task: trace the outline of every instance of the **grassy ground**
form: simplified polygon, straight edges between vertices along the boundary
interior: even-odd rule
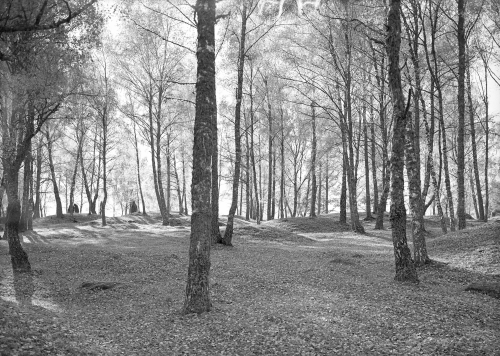
[[[353,235],[345,225],[337,224],[336,217],[300,218],[254,224],[237,220],[233,248],[215,246],[212,251],[211,287],[213,311],[200,315],[181,316],[186,276],[189,233],[187,218],[176,218],[174,227],[162,227],[157,217],[128,216],[108,220],[110,224],[103,229],[96,218],[76,215],[75,220],[46,218],[37,223],[35,231],[24,234],[24,245],[29,253],[34,272],[28,275],[13,274],[10,267],[6,242],[0,240],[0,355],[364,355],[500,355],[500,301],[490,296],[463,291],[468,284],[475,281],[500,282],[500,222],[479,224],[463,232],[440,236],[434,221],[429,221],[428,248],[434,263],[419,270],[420,285],[399,284],[393,281],[394,263],[390,230],[373,231],[373,222],[364,222],[367,235]],[[104,290],[81,288],[84,282],[117,282],[116,288]]]

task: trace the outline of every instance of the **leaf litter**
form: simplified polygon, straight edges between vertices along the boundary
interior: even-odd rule
[[[500,354],[500,335],[499,300],[486,295],[464,291],[467,285],[474,282],[497,282],[500,277],[498,243],[500,224],[494,222],[444,236],[433,231],[428,240],[428,250],[434,263],[419,269],[420,284],[415,285],[393,282],[394,262],[389,230],[373,233],[371,223],[365,222],[369,234],[361,236],[347,232],[334,216],[323,216],[316,219],[302,218],[236,225],[233,248],[215,245],[212,251],[211,292],[212,312],[199,315],[181,315],[188,261],[189,229],[165,229],[157,224],[157,219],[130,215],[116,220],[114,228],[104,229],[87,221],[61,223],[56,227],[42,221],[34,227],[37,235],[25,245],[35,269],[30,278],[16,282],[6,271],[10,269],[6,241],[0,242],[0,341],[0,355],[355,355],[363,354],[480,355]],[[120,288],[81,288],[83,283],[118,283]],[[49,229],[64,229],[65,235],[52,238]],[[307,234],[322,234],[320,238],[310,239]],[[179,224],[188,224],[188,219],[179,219]],[[141,229],[126,228],[131,223]],[[92,234],[84,234],[90,226]],[[43,305],[58,306],[51,309]]]

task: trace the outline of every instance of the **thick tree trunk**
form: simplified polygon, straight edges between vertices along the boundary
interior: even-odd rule
[[[188,276],[186,290],[186,297],[183,309],[183,313],[202,313],[211,310],[209,284],[211,233],[211,165],[213,137],[212,126],[216,112],[215,76],[215,0],[197,0],[195,7],[197,15],[197,25],[198,33],[197,56],[196,112],[195,119],[194,134],[192,188],[192,212]]]
[[[4,158],[5,179],[6,189],[8,200],[7,215],[5,225],[5,233],[7,237],[9,245],[9,252],[11,259],[13,270],[17,272],[31,272],[31,267],[27,254],[22,247],[19,234],[19,223],[21,215],[21,206],[18,194],[18,176],[19,168],[14,165],[9,166],[5,164],[6,160]]]
[[[387,25],[386,49],[389,61],[389,86],[392,93],[394,126],[393,131],[391,163],[392,178],[391,183],[391,210],[392,236],[394,249],[396,273],[395,280],[399,281],[418,282],[418,279],[414,263],[412,260],[410,249],[408,248],[406,234],[406,210],[404,200],[404,147],[405,143],[406,115],[408,110],[405,110],[404,95],[402,90],[400,69],[399,64],[399,56],[401,41],[401,4],[400,0],[391,0],[388,14]]]
[[[457,29],[458,45],[458,91],[457,95],[458,105],[458,121],[457,144],[457,206],[458,228],[460,230],[466,228],[465,209],[465,156],[464,147],[465,125],[465,82],[466,60],[466,55],[465,51],[466,47],[465,8],[465,0],[458,0],[458,25]]]
[[[235,120],[234,124],[235,144],[235,161],[233,181],[231,206],[229,212],[226,228],[222,242],[224,244],[230,246],[232,245],[232,239],[234,224],[234,218],[238,202],[238,186],[240,181],[241,161],[241,110],[243,91],[243,77],[244,71],[245,49],[247,10],[245,1],[242,5],[242,12],[239,53],[238,57],[237,76],[236,104],[235,109]],[[248,216],[248,203],[247,205],[247,214]],[[247,182],[248,180],[248,173],[247,175]]]
[[[316,162],[317,146],[316,127],[316,123],[315,106],[314,101],[311,105],[312,133],[311,164],[311,202],[310,217],[316,217],[316,195],[317,191],[316,170]]]

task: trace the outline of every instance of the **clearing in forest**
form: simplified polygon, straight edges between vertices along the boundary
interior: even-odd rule
[[[23,240],[33,267],[32,274],[12,275],[6,241],[0,241],[0,355],[281,355],[358,355],[362,354],[485,355],[500,354],[500,301],[493,296],[465,291],[465,287],[473,282],[493,285],[500,280],[500,222],[479,224],[461,232],[440,236],[433,221],[429,221],[428,250],[434,263],[418,270],[420,281],[418,285],[394,283],[394,262],[390,230],[373,231],[373,223],[364,222],[367,235],[354,235],[333,216],[279,220],[257,224],[236,220],[234,247],[215,246],[212,250],[211,290],[213,309],[209,314],[181,316],[188,262],[189,218],[176,218],[172,227],[161,226],[159,218],[132,215],[108,220],[109,226],[102,228],[96,218],[76,215],[75,221],[45,218],[38,221],[34,231],[24,233]]]

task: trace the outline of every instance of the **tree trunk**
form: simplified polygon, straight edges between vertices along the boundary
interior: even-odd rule
[[[75,164],[71,180],[70,191],[70,196],[69,211],[71,216],[73,216],[74,212],[74,195],[76,183],[76,179],[78,170],[79,158],[81,156],[83,147],[83,138],[80,138],[80,142],[78,143],[76,161],[75,159]]]
[[[240,180],[241,160],[241,109],[243,90],[243,81],[245,53],[246,24],[247,16],[247,9],[245,1],[242,5],[242,19],[240,37],[240,43],[238,59],[237,74],[237,86],[236,95],[235,118],[234,129],[235,139],[235,161],[232,194],[232,200],[227,222],[226,228],[222,242],[224,244],[230,246],[232,245],[232,239],[234,224],[234,214],[235,216],[238,200],[238,185]],[[247,205],[247,214],[248,216],[248,203]],[[248,173],[247,175],[247,182],[248,180]]]
[[[17,272],[31,272],[31,267],[27,254],[22,247],[19,235],[19,223],[21,215],[21,206],[18,195],[18,167],[5,165],[5,161],[4,159],[5,179],[6,189],[8,200],[7,215],[5,225],[5,233],[7,237],[9,245],[9,252],[11,259],[13,270]]]
[[[103,172],[102,170],[103,192],[103,198],[101,202],[101,218],[102,226],[106,226],[107,222],[106,221],[106,206],[108,194],[107,189],[107,146],[108,136],[107,138],[108,132],[108,118],[107,107],[105,107],[104,112],[102,116],[102,130],[103,128],[102,137],[102,153],[101,151],[102,159],[102,164]],[[106,89],[106,96],[107,94],[107,87]]]
[[[42,157],[42,145],[40,139],[37,144],[36,153],[36,170],[35,195],[35,201],[33,211],[33,218],[35,219],[40,218],[41,192],[40,194],[41,182]],[[3,193],[2,196],[3,198]]]
[[[472,149],[473,171],[475,180],[477,200],[477,205],[479,213],[478,218],[480,220],[485,221],[485,215],[481,187],[479,171],[477,150],[475,128],[474,109],[472,99],[472,92],[470,76],[470,65],[467,69],[468,99],[470,126],[471,143]]]
[[[260,210],[259,193],[257,176],[255,159],[254,146],[254,124],[255,126],[253,103],[253,63],[250,67],[250,128],[250,155],[253,177],[254,189],[255,193],[256,205],[256,220],[257,224],[260,224],[260,218],[261,214]]]
[[[328,214],[329,212],[329,166],[328,153],[326,156],[325,179],[325,199],[324,203],[325,209],[325,214]]]
[[[280,161],[281,159],[280,166],[280,214],[282,220],[285,215],[285,206],[284,202],[285,198],[285,145],[284,122],[284,117],[282,107],[281,110],[281,125],[280,154]]]
[[[140,170],[140,160],[139,155],[138,144],[135,121],[133,122],[134,142],[134,146],[136,157],[137,180],[142,207],[142,213],[143,215],[147,215],[145,205],[144,197],[142,189]]]
[[[315,104],[313,101],[311,104],[312,133],[311,164],[311,202],[310,217],[316,217],[316,195],[317,191],[316,170],[316,160],[317,148],[316,125]]]
[[[465,46],[466,48],[465,9],[465,0],[458,0],[458,25],[457,29],[458,45],[458,91],[457,95],[458,103],[458,121],[457,144],[457,195],[458,199],[457,204],[458,228],[460,230],[466,228],[465,209],[465,157],[464,146],[465,124],[465,81],[466,61]]]
[[[406,118],[407,110],[405,110],[404,95],[402,90],[400,69],[399,64],[399,56],[401,41],[401,4],[400,0],[391,0],[388,14],[386,30],[387,30],[386,45],[386,49],[389,61],[389,86],[392,92],[393,110],[393,119],[394,123],[392,144],[391,167],[392,174],[391,187],[391,210],[392,236],[394,249],[396,273],[395,280],[399,281],[418,282],[415,266],[412,260],[410,250],[407,245],[406,232],[406,210],[404,202],[404,161],[403,161],[405,140]]]
[[[176,188],[178,200],[179,210],[179,214],[182,215],[184,214],[183,202],[182,198],[181,183],[179,177],[179,175],[177,169],[176,156],[174,153],[173,157],[173,161],[174,175],[176,182]]]
[[[267,220],[274,220],[273,207],[273,183],[274,179],[273,170],[273,158],[274,154],[273,143],[273,123],[271,105],[271,101],[267,79],[264,79],[264,84],[266,89],[267,103],[268,129],[268,177],[267,212]]]
[[[60,219],[63,215],[63,210],[56,178],[52,150],[52,140],[48,131],[46,131],[45,134],[47,142],[47,149],[48,153],[49,165],[54,194],[56,203],[56,216]]]
[[[364,152],[365,174],[365,204],[366,216],[365,220],[372,220],[373,218],[371,214],[371,199],[370,195],[369,166],[369,158],[368,135],[368,125],[366,119],[366,107],[363,107],[363,111],[364,119],[363,123],[364,127]]]
[[[31,142],[28,147],[24,161],[24,168],[22,206],[19,228],[20,231],[24,231],[28,230],[29,220],[31,220],[30,211],[32,210],[30,206],[32,195],[32,182],[33,178],[32,161],[32,148]]]
[[[208,312],[211,308],[209,284],[211,233],[211,206],[210,202],[211,192],[211,166],[213,138],[213,123],[215,119],[216,111],[215,75],[215,0],[197,0],[195,7],[197,15],[197,27],[198,31],[197,58],[196,110],[194,132],[192,188],[192,212],[188,275],[186,291],[186,297],[183,309],[184,313],[198,313]]]
[[[343,144],[342,153],[343,151],[342,157],[343,155],[342,166],[342,181],[341,185],[340,204],[339,202],[340,208],[340,212],[339,221],[342,225],[347,223],[347,154],[345,148]]]
[[[417,130],[416,125],[417,123],[411,118],[411,112],[409,112],[406,119],[407,120],[406,133],[406,164],[408,180],[410,209],[411,217],[412,235],[414,251],[414,261],[417,266],[421,266],[430,262],[427,251],[425,237],[424,221],[422,209],[423,207],[421,195],[421,185],[418,167],[420,163],[415,147],[415,141],[414,132]]]
[[[319,170],[318,175],[319,173],[318,180],[318,193],[317,204],[318,202],[317,210],[317,214],[320,215],[321,215],[322,202],[322,164],[320,160],[319,166]]]

